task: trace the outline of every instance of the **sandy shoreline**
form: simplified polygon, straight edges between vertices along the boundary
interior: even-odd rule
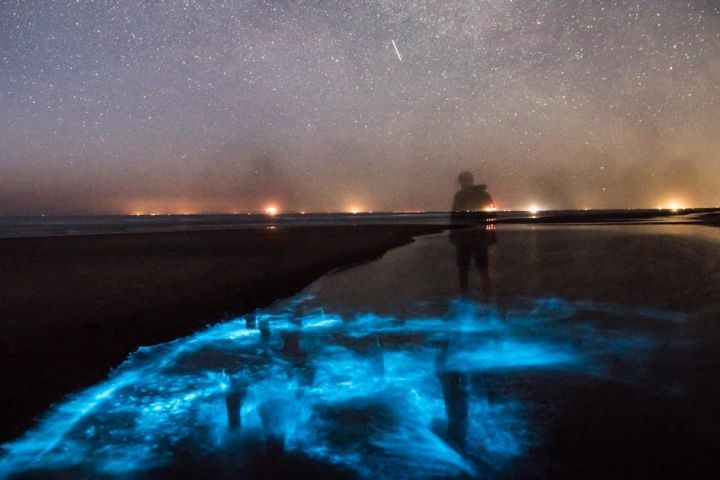
[[[413,236],[441,231],[444,227],[436,225],[365,225],[361,226],[288,227],[240,230],[10,239],[0,239],[0,319],[0,375],[3,387],[0,391],[0,442],[13,438],[32,425],[35,418],[64,395],[104,378],[110,370],[140,346],[164,342],[190,333],[205,325],[267,305],[276,299],[290,295],[330,270],[377,257],[389,249],[411,242]]]

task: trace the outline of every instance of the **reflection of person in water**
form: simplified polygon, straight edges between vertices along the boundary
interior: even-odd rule
[[[487,299],[492,295],[492,287],[489,274],[488,247],[497,242],[495,234],[494,224],[488,223],[490,219],[489,213],[494,208],[493,199],[487,191],[485,185],[475,185],[473,175],[469,172],[462,172],[458,178],[461,188],[455,195],[452,208],[450,240],[456,246],[460,288],[462,294],[468,293],[468,281],[470,265],[473,258],[482,280],[482,288],[483,296]]]
[[[468,427],[468,415],[469,399],[467,387],[468,379],[465,373],[447,368],[448,340],[440,341],[440,350],[436,362],[437,376],[442,390],[447,419],[445,440],[459,452],[464,452]]]

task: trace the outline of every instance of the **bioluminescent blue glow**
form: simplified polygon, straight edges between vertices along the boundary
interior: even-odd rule
[[[141,349],[111,373],[108,379],[63,401],[26,435],[2,446],[0,477],[40,471],[72,471],[81,476],[142,476],[177,462],[178,451],[190,444],[190,451],[202,455],[218,452],[240,458],[247,445],[262,445],[265,450],[298,455],[350,472],[362,478],[420,478],[466,476],[492,477],[542,439],[542,426],[533,422],[531,413],[545,408],[522,389],[536,375],[580,375],[591,378],[625,375],[628,382],[642,375],[642,359],[658,342],[646,333],[629,335],[607,326],[616,317],[658,322],[680,318],[678,314],[624,310],[616,306],[548,299],[529,301],[525,306],[503,309],[457,299],[445,305],[440,314],[416,315],[408,318],[364,312],[351,315],[322,311],[305,295],[299,295],[274,308],[213,326],[192,336],[169,343]],[[618,369],[613,366],[631,357],[634,369]]]

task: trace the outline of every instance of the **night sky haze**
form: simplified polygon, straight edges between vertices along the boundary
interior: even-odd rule
[[[0,0],[0,214],[200,213],[261,211],[274,204],[282,211],[448,210],[462,170],[471,170],[479,183],[486,183],[499,208],[643,208],[720,205],[720,4],[717,0],[549,1],[513,0],[306,0],[294,1]]]

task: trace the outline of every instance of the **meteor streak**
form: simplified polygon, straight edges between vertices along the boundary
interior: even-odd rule
[[[392,44],[394,48],[396,54],[399,60],[402,62],[402,57],[400,53],[394,40],[395,39],[391,39]]]

